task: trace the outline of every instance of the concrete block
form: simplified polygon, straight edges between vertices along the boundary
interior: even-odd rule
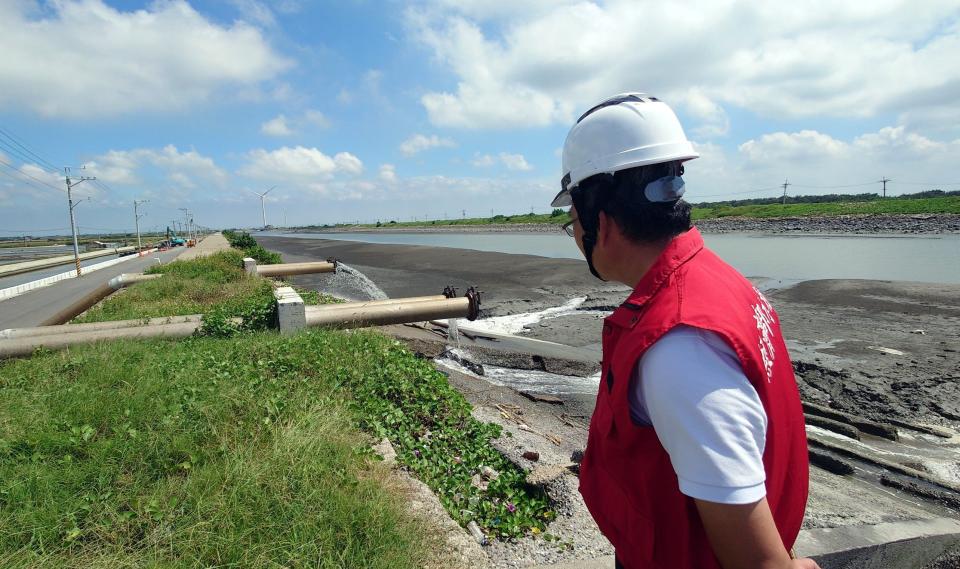
[[[257,264],[255,259],[248,257],[243,259],[243,264],[245,272],[252,275],[257,275]]]
[[[274,290],[274,294],[277,304],[277,321],[280,332],[285,335],[292,334],[301,329],[306,327],[306,315],[304,302],[298,293],[291,287],[279,287]]]

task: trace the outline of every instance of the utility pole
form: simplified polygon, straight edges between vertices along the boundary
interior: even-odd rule
[[[191,237],[188,223],[189,219],[189,210],[186,208],[177,208],[184,213],[185,219],[183,226],[185,234],[186,233],[185,237],[188,241]]]
[[[883,185],[883,198],[886,198],[886,188],[887,182],[893,181],[889,179],[888,179],[884,176],[880,181]]]
[[[465,220],[466,213],[465,209],[462,210],[462,215]]]
[[[785,181],[782,185],[783,189],[783,192],[782,205],[785,205],[785,202],[787,193],[787,189],[790,184],[786,178]]]
[[[80,177],[74,182],[71,181],[69,167],[64,167],[67,190],[70,219],[72,232],[75,263],[77,277],[81,277],[81,270],[79,256],[77,229],[74,213],[74,209],[80,202],[74,203],[72,199],[72,187],[88,180],[95,180],[95,177]]]
[[[138,254],[142,247],[140,232],[139,225],[139,220],[144,214],[138,214],[138,205],[148,202],[150,200],[134,200],[135,220],[136,229],[138,246]]]

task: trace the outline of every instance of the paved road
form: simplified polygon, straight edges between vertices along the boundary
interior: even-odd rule
[[[6,277],[0,278],[0,289],[11,287],[41,279],[66,272],[74,269],[74,262],[72,260],[64,264],[27,273],[23,273]],[[81,260],[81,267],[92,265],[118,258],[115,254],[110,256]]]
[[[0,329],[38,326],[43,321],[69,305],[76,299],[121,273],[142,272],[152,265],[156,264],[156,256],[164,263],[169,262],[183,252],[184,248],[180,247],[161,253],[155,253],[146,257],[129,260],[88,274],[76,279],[70,279],[0,302]]]

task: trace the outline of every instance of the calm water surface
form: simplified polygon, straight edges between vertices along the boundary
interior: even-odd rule
[[[895,235],[860,236],[837,236],[738,234],[703,235],[707,245],[745,275],[787,281],[836,278],[857,279],[898,280],[960,284],[960,235],[905,236]],[[421,245],[560,258],[582,259],[573,239],[559,232],[555,234],[503,233],[413,233],[405,234],[367,233],[299,233],[263,232],[255,235],[266,236],[356,241],[372,243]]]

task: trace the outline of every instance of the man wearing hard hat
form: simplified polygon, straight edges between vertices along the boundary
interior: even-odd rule
[[[613,97],[589,109],[570,130],[563,147],[561,189],[551,206],[570,206],[571,222],[563,228],[576,239],[592,273],[600,279],[622,282],[634,291],[604,322],[602,375],[580,474],[580,492],[601,530],[615,547],[618,567],[678,569],[691,568],[817,568],[811,559],[796,559],[789,553],[799,532],[808,495],[808,460],[803,414],[792,367],[776,313],[763,295],[746,279],[707,248],[690,219],[690,204],[682,201],[684,162],[698,157],[671,108],[656,98],[638,92]]]

